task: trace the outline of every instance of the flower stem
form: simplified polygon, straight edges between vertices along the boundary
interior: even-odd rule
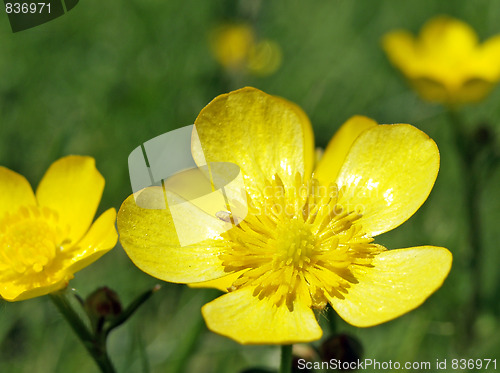
[[[143,293],[138,296],[125,310],[108,325],[104,329],[102,333],[105,339],[111,331],[125,322],[155,293],[162,287],[160,285],[156,285],[151,289],[149,289]]]
[[[291,373],[292,363],[292,349],[293,345],[282,345],[281,348],[281,362],[280,366],[279,373]]]
[[[327,313],[328,323],[330,335],[335,335],[337,331],[337,315],[335,311],[331,305],[327,305]]]
[[[205,329],[205,323],[200,311],[201,306],[217,298],[221,293],[215,289],[204,289],[204,291],[198,292],[202,289],[196,289],[198,294],[195,298],[191,296],[193,289],[185,288],[182,293],[180,304],[183,305],[181,309],[181,314],[192,322],[186,324],[182,335],[172,353],[176,358],[169,362],[169,367],[168,371],[172,373],[183,373],[188,371],[188,365],[199,343],[199,338]],[[186,306],[186,311],[183,310]],[[195,303],[192,303],[194,299]],[[191,307],[195,305],[197,307]]]
[[[79,338],[100,369],[102,373],[115,373],[116,371],[107,353],[106,346],[106,340],[101,338],[96,338],[79,316],[66,297],[63,291],[62,291],[49,294],[51,300],[65,318],[73,330]]]
[[[481,190],[479,183],[481,178],[478,161],[478,154],[479,150],[471,140],[459,116],[456,111],[450,110],[449,115],[457,153],[460,159],[461,173],[463,177],[464,197],[467,221],[469,254],[467,258],[469,269],[472,288],[469,299],[464,311],[463,326],[464,340],[469,346],[472,345],[474,334],[474,325],[479,311],[481,288],[482,264],[481,260],[482,254],[480,206]]]

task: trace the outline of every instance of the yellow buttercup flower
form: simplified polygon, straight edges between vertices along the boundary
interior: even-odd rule
[[[313,173],[315,156],[312,129],[306,114],[296,105],[253,88],[244,88],[218,97],[202,110],[194,123],[205,154],[193,151],[195,162],[232,162],[242,168],[248,200],[248,216],[232,229],[199,243],[181,247],[168,209],[145,209],[137,206],[133,194],[124,202],[118,214],[118,225],[121,243],[134,263],[145,272],[166,281],[216,287],[228,293],[203,306],[202,312],[209,329],[243,343],[266,344],[285,344],[318,340],[322,334],[313,310],[321,310],[329,303],[344,320],[356,326],[365,327],[379,324],[399,316],[419,306],[442,284],[451,267],[452,256],[447,249],[429,246],[390,250],[373,242],[373,237],[397,227],[409,218],[424,202],[433,187],[439,168],[439,153],[436,144],[420,130],[407,124],[381,125],[366,117],[356,116],[347,121],[332,139]],[[151,205],[162,193],[150,188]],[[204,229],[193,220],[193,231]],[[141,195],[147,201],[148,192]]]
[[[67,156],[53,163],[44,176],[37,189],[35,195],[27,180],[22,176],[4,167],[0,167],[0,296],[9,301],[18,301],[44,295],[65,287],[73,274],[96,260],[113,247],[117,241],[117,234],[114,224],[117,212],[112,208],[106,211],[92,224],[104,187],[104,179],[95,167],[94,158],[79,156]]]
[[[281,49],[277,43],[268,39],[259,40],[256,36],[252,27],[245,23],[238,23],[236,24],[226,24],[215,29],[211,36],[211,48],[214,56],[219,63],[226,69],[230,71],[242,73],[250,72],[255,75],[269,75],[273,73],[280,67],[282,59]]]
[[[480,44],[474,30],[465,23],[447,16],[439,16],[427,22],[423,27],[418,38],[404,30],[393,31],[385,35],[383,39],[383,47],[392,63],[404,74],[418,93],[426,100],[451,105],[480,101],[488,94],[500,79],[500,35],[495,36]]]
[[[234,25],[225,25],[218,28],[213,32],[211,43],[213,53],[219,63],[226,68],[231,69],[244,69],[250,50],[255,43],[255,39],[252,28],[245,24],[236,24]]]

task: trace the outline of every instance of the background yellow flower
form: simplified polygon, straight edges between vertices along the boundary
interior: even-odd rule
[[[260,40],[255,34],[254,30],[249,24],[243,23],[229,24],[220,26],[213,31],[211,37],[211,46],[213,54],[217,61],[226,69],[233,72],[245,73],[249,72],[256,75],[265,76],[273,73],[280,67],[282,60],[282,54],[281,49],[277,43],[269,39],[264,39]]]
[[[428,246],[391,250],[373,243],[373,237],[399,226],[417,210],[430,193],[439,169],[439,153],[436,145],[428,136],[409,124],[379,125],[366,117],[354,117],[347,121],[332,140],[314,173],[312,171],[314,156],[312,132],[308,118],[298,106],[253,88],[246,88],[216,97],[199,115],[195,123],[205,156],[193,151],[196,162],[231,162],[239,165],[244,177],[250,208],[246,219],[227,232],[220,234],[214,232],[209,240],[187,246],[180,246],[169,210],[145,209],[137,206],[133,194],[124,202],[118,214],[120,240],[128,255],[140,269],[163,280],[182,283],[194,283],[214,279],[208,285],[226,290],[227,294],[204,306],[202,312],[209,329],[242,343],[265,344],[286,344],[318,340],[322,334],[313,310],[322,309],[329,303],[344,320],[356,326],[373,326],[395,318],[417,307],[442,284],[451,267],[451,255],[446,249]],[[164,195],[162,189],[154,187],[141,194],[142,198],[154,200]],[[193,223],[193,232],[202,228]]]
[[[419,36],[415,38],[410,32],[403,30],[394,31],[385,35],[383,39],[383,47],[392,63],[404,74],[418,93],[426,100],[452,105],[480,101],[487,95],[500,79],[500,35],[495,36],[480,44],[476,33],[469,25],[459,20],[446,16],[440,16],[430,20],[423,26]]]
[[[95,167],[94,158],[78,156],[69,156],[60,159],[52,164],[41,181],[35,195],[28,182],[24,177],[4,167],[0,167],[0,295],[6,300],[17,301],[44,295],[65,287],[73,274],[96,260],[116,244],[117,234],[114,226],[116,214],[115,209],[111,208],[105,212],[92,224],[104,187],[104,179]]]

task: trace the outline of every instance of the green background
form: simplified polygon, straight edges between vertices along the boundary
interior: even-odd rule
[[[283,48],[283,64],[275,74],[267,77],[240,76],[241,85],[250,85],[298,103],[309,116],[314,127],[317,146],[324,147],[341,124],[354,113],[370,116],[380,123],[411,123],[435,139],[441,151],[441,169],[435,187],[425,204],[406,224],[376,240],[391,249],[428,244],[449,248],[454,255],[454,266],[443,287],[418,309],[385,325],[359,330],[339,320],[338,330],[357,336],[364,346],[364,357],[385,361],[432,361],[456,358],[498,358],[500,347],[500,256],[498,224],[500,220],[499,171],[493,172],[482,186],[481,211],[484,251],[479,259],[482,266],[481,311],[473,327],[478,338],[466,342],[462,331],[463,309],[472,288],[468,266],[471,254],[467,242],[462,176],[443,107],[422,102],[390,65],[379,45],[383,34],[398,27],[416,32],[427,19],[443,13],[463,19],[475,29],[482,40],[500,32],[500,2],[495,0],[455,1],[377,1],[359,0],[297,1],[107,0],[82,0],[70,13],[41,26],[13,34],[6,15],[0,17],[0,164],[25,175],[35,187],[50,163],[67,154],[92,155],[107,182],[99,213],[112,206],[117,208],[131,192],[127,164],[128,154],[145,140],[192,123],[201,109],[216,96],[238,87],[212,57],[208,41],[210,30],[226,21],[251,20],[259,36],[273,39]],[[279,360],[279,347],[242,346],[206,330],[199,309],[215,293],[163,282],[163,288],[135,314],[131,321],[113,332],[109,340],[110,354],[119,372],[236,372],[256,364],[275,368]],[[47,297],[15,303],[0,302],[0,373],[98,372],[92,360]],[[161,282],[136,269],[119,245],[99,261],[80,272],[70,284],[83,297],[102,284],[118,291],[125,305],[143,291]],[[463,108],[460,113],[471,128],[483,122],[500,135],[500,88],[496,88],[484,102]]]

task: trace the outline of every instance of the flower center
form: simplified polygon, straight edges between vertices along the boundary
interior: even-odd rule
[[[228,290],[232,291],[245,286],[254,286],[254,296],[269,299],[278,306],[286,302],[288,308],[293,310],[293,302],[300,297],[315,307],[323,308],[329,299],[342,296],[356,280],[352,274],[351,269],[354,265],[370,265],[372,258],[382,250],[377,246],[372,244],[373,239],[364,233],[358,221],[361,215],[354,211],[347,211],[342,206],[342,190],[339,191],[336,185],[322,186],[314,179],[304,182],[301,176],[297,173],[294,186],[285,187],[277,175],[264,187],[264,198],[260,201],[250,201],[249,214],[238,226],[225,233],[226,237],[231,243],[231,249],[219,256],[226,272],[242,272],[239,277]]]
[[[0,222],[0,271],[4,274],[9,273],[13,274],[38,273],[44,270],[45,267],[51,264],[58,251],[62,249],[61,231],[57,226],[57,214],[48,208],[44,207],[31,206],[29,207],[21,207],[16,213],[12,214],[7,213]]]
[[[311,227],[309,224],[301,222],[296,219],[293,219],[288,222],[279,228],[276,239],[270,244],[276,248],[276,253],[274,259],[273,267],[278,268],[291,265],[298,269],[302,269],[311,262],[315,247],[315,238],[311,231]]]

